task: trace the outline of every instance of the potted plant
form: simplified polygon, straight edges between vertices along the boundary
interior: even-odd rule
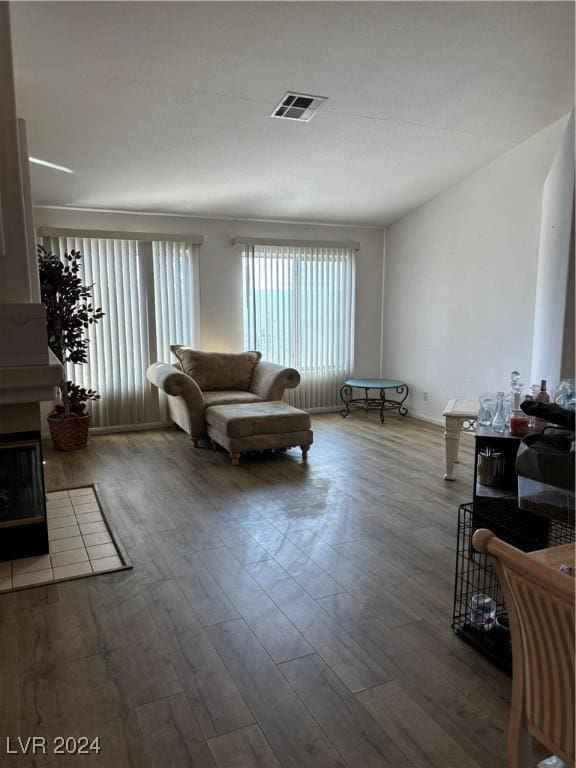
[[[86,446],[90,416],[86,408],[87,401],[100,398],[95,390],[82,388],[67,379],[65,368],[67,363],[81,364],[87,362],[87,352],[89,341],[85,333],[90,325],[99,321],[104,315],[101,308],[96,308],[91,304],[93,286],[84,285],[79,275],[81,255],[79,251],[72,250],[64,255],[63,260],[43,247],[38,245],[39,271],[42,301],[46,308],[49,347],[64,367],[62,379],[58,387],[60,400],[48,417],[48,423],[54,447],[58,450],[75,450]]]

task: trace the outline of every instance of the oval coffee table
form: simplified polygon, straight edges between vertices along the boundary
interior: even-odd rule
[[[365,379],[347,379],[339,390],[340,397],[346,407],[340,411],[343,418],[348,416],[353,408],[368,410],[379,410],[381,424],[384,420],[384,411],[389,410],[396,410],[401,416],[406,416],[408,412],[407,408],[403,405],[409,394],[409,389],[406,383],[399,380],[372,378]],[[397,394],[402,395],[402,400],[386,399],[386,390],[394,390]],[[354,389],[364,389],[364,397],[353,398]],[[370,390],[379,390],[379,397],[373,397],[369,396]]]

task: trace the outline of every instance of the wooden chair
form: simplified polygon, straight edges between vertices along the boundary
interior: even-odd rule
[[[478,551],[493,556],[506,603],[512,639],[513,661],[513,678],[508,748],[508,768],[533,768],[531,757],[531,736],[560,758],[571,768],[575,766],[575,698],[574,694],[575,620],[575,581],[573,577],[555,570],[499,539],[490,530],[480,529],[473,534],[473,545]]]

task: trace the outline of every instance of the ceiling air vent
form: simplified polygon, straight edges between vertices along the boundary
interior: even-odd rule
[[[317,96],[293,92],[287,92],[281,101],[270,116],[276,118],[294,120],[307,122],[311,120],[323,101],[326,101],[328,97]]]

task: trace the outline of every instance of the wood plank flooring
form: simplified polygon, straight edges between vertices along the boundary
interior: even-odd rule
[[[313,417],[315,440],[307,465],[302,463],[298,451],[244,459],[240,467],[232,467],[225,453],[194,449],[183,432],[168,430],[93,436],[87,450],[69,455],[45,450],[48,491],[97,482],[108,515],[135,567],[132,571],[47,586],[0,596],[0,736],[99,736],[102,753],[88,756],[6,756],[0,743],[0,766],[91,766],[119,768],[504,768],[510,680],[450,633],[458,504],[471,498],[472,443],[463,437],[457,483],[443,481],[444,446],[441,428],[390,414],[382,427],[373,415],[354,414],[345,420],[334,414]]]

